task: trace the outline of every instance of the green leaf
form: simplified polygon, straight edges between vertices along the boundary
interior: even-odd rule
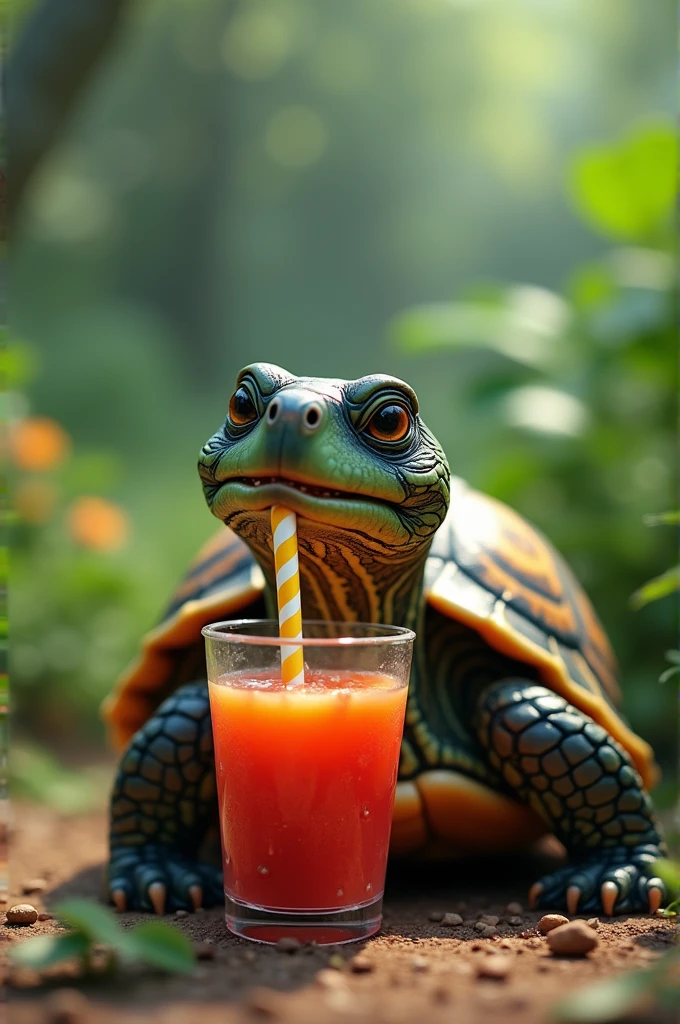
[[[415,351],[444,348],[488,348],[520,364],[540,369],[554,362],[556,342],[564,336],[571,321],[571,309],[561,296],[542,288],[524,284],[484,293],[482,297],[467,301],[436,303],[414,307],[397,317],[392,323],[390,332],[397,345],[403,349]]]
[[[664,513],[649,513],[643,517],[644,524],[648,526],[665,525],[680,525],[680,510],[672,510]]]
[[[132,945],[130,940],[131,932],[122,930],[113,912],[102,905],[85,899],[74,899],[54,907],[53,913],[60,919],[93,942],[105,944],[118,950],[125,955],[132,952]]]
[[[680,588],[680,564],[649,581],[633,594],[629,600],[634,609],[639,609],[654,601],[659,600],[672,594]]]
[[[655,874],[662,879],[673,896],[680,895],[680,864],[667,859],[662,859],[655,861],[654,866]]]
[[[674,127],[669,123],[659,123],[639,129],[618,144],[587,149],[576,158],[571,168],[569,187],[576,207],[592,225],[604,233],[619,238],[642,240],[669,219],[672,212],[675,196],[676,137]]]
[[[603,1024],[616,1020],[623,1014],[631,1011],[631,1004],[653,985],[654,977],[649,972],[637,972],[593,984],[579,990],[560,1003],[556,1009],[555,1016],[558,1021],[569,1022],[575,1024]]]
[[[134,942],[136,957],[152,966],[168,972],[177,973],[191,972],[195,966],[195,956],[191,942],[177,929],[160,921],[148,921],[134,928],[129,936]]]
[[[41,970],[61,962],[73,959],[83,960],[88,954],[91,944],[90,939],[81,933],[73,933],[65,935],[48,935],[35,937],[13,948],[10,952],[11,959],[16,965],[37,970]]]
[[[659,682],[663,684],[667,682],[680,672],[680,665],[675,665],[665,670],[665,671],[660,674],[659,678]]]

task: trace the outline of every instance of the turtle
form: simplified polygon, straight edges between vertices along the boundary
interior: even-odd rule
[[[303,612],[306,618],[412,626],[416,633],[391,834],[390,856],[425,860],[524,850],[544,834],[554,834],[566,848],[567,864],[532,885],[529,905],[585,913],[656,912],[668,894],[653,866],[667,851],[649,794],[659,775],[650,746],[633,732],[621,714],[617,663],[602,625],[575,576],[548,540],[516,512],[452,475],[443,450],[420,416],[417,395],[405,381],[379,372],[350,381],[297,375],[262,361],[240,371],[223,424],[201,449],[198,467],[208,508],[224,524],[201,550],[172,597],[159,625],[143,639],[141,652],[104,703],[103,714],[122,753],[110,804],[110,859],[106,879],[108,899],[118,908],[152,911],[194,910],[223,900],[214,760],[202,628],[211,621],[276,617],[270,509],[276,503],[297,513]]]

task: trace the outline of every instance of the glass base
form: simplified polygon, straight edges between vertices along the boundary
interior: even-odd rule
[[[383,895],[378,896],[368,903],[335,910],[305,911],[270,909],[240,901],[225,892],[226,922],[229,931],[238,936],[253,941],[275,945],[281,938],[293,938],[302,943],[314,942],[319,945],[333,945],[361,940],[375,934],[381,927]]]

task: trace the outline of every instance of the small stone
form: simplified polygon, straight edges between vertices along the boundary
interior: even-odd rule
[[[345,976],[337,970],[325,968],[316,973],[315,979],[320,986],[327,989],[333,989],[346,987],[347,982]]]
[[[197,959],[200,961],[215,960],[215,952],[214,945],[206,941],[202,942],[195,943],[194,947],[194,951]]]
[[[277,1016],[277,1000],[275,995],[271,990],[261,987],[257,987],[252,989],[247,998],[247,1007],[252,1015],[263,1018],[273,1018]]]
[[[23,883],[21,887],[22,894],[27,895],[42,893],[47,887],[47,881],[43,878],[35,878]]]
[[[85,1024],[89,1018],[91,1009],[89,1001],[79,990],[70,988],[63,988],[50,994],[45,1001],[46,1021],[52,1024]]]
[[[587,925],[594,930],[599,930],[600,922],[598,918],[592,918],[587,920]]]
[[[597,947],[599,940],[594,930],[581,920],[576,920],[562,925],[549,932],[547,940],[553,954],[571,956],[584,956]]]
[[[174,916],[179,919],[188,917],[189,913],[186,909],[179,909],[175,911]]]
[[[476,973],[478,978],[483,978],[498,981],[505,981],[510,973],[511,967],[511,962],[509,958],[500,954],[482,960],[477,966]]]
[[[341,971],[344,969],[346,961],[343,956],[337,953],[333,953],[329,958],[328,964],[330,968]]]
[[[483,914],[479,914],[478,917],[478,922],[486,925],[495,926],[499,924],[499,917],[493,915]]]
[[[463,926],[466,927],[473,928],[476,923],[476,920],[471,918],[467,918],[463,920]]]
[[[48,912],[39,912],[38,915],[37,920],[41,922],[53,920],[55,916]]]
[[[300,950],[302,945],[300,941],[293,937],[281,937],[276,943],[276,948],[281,952],[292,954]]]
[[[411,959],[411,967],[413,971],[418,973],[427,971],[429,967],[428,961],[425,957],[421,956],[416,956]]]
[[[374,964],[372,960],[367,957],[360,954],[351,960],[349,966],[351,971],[356,974],[369,973],[374,970]]]
[[[507,918],[507,922],[509,926],[516,927],[522,927],[524,923],[524,919],[521,917],[516,915],[512,915]]]
[[[569,919],[560,914],[549,914],[543,916],[539,921],[537,926],[539,931],[544,935],[546,935],[551,931],[565,924],[569,924]]]
[[[451,999],[451,991],[443,985],[439,985],[432,990],[432,999],[435,1003],[440,1004],[448,1003]]]
[[[442,916],[441,924],[446,927],[455,927],[463,925],[463,919],[458,913],[447,913]]]
[[[499,934],[498,928],[493,925],[486,924],[480,921],[475,924],[475,929],[483,938],[490,938],[498,936]]]
[[[522,904],[516,901],[508,903],[505,909],[505,913],[510,916],[519,916],[523,915],[524,911]]]
[[[37,920],[38,914],[37,910],[30,904],[19,904],[10,908],[6,914],[6,920],[7,924],[18,925],[31,925]]]
[[[433,910],[428,915],[428,920],[437,923],[441,922],[445,916],[445,914],[443,911]]]

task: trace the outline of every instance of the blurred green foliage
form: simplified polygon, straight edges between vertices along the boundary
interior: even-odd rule
[[[672,222],[676,136],[672,122],[640,126],[618,142],[582,150],[569,168],[568,178],[577,208],[596,231],[628,243],[574,269],[560,293],[533,286],[486,284],[473,288],[460,300],[412,308],[396,318],[391,328],[396,344],[419,357],[438,350],[448,351],[451,367],[468,358],[474,367],[462,408],[477,461],[477,485],[516,506],[541,526],[576,569],[608,628],[621,661],[627,713],[642,731],[655,739],[660,755],[671,763],[677,739],[677,685],[665,673],[666,685],[658,685],[664,651],[674,639],[675,605],[645,607],[677,591],[678,569],[667,570],[645,583],[649,565],[665,566],[675,558],[674,531],[649,529],[643,522],[650,509],[660,512],[673,500],[670,471],[674,458],[673,425],[676,402]],[[651,519],[672,524],[673,513]]]
[[[67,431],[69,448],[51,469],[15,469],[16,513],[12,609],[15,735],[49,747],[70,761],[104,748],[97,705],[155,620],[198,544],[217,527],[206,511],[195,469],[197,449],[223,419],[236,371],[254,358],[280,362],[294,372],[351,377],[386,370],[408,379],[419,393],[424,417],[446,448],[453,470],[533,519],[563,551],[593,597],[623,663],[627,715],[673,764],[673,683],[657,684],[664,650],[674,645],[667,601],[632,612],[629,594],[673,564],[672,530],[644,528],[641,517],[670,507],[674,373],[667,212],[676,55],[674,0],[659,0],[655,19],[635,0],[417,0],[352,0],[330,5],[306,0],[145,0],[132,6],[122,36],[95,75],[65,135],[29,186],[13,257],[10,419],[18,426],[44,415]],[[105,502],[96,515],[115,542],[116,514],[127,524],[117,542],[103,548],[77,517],[84,498]]]

